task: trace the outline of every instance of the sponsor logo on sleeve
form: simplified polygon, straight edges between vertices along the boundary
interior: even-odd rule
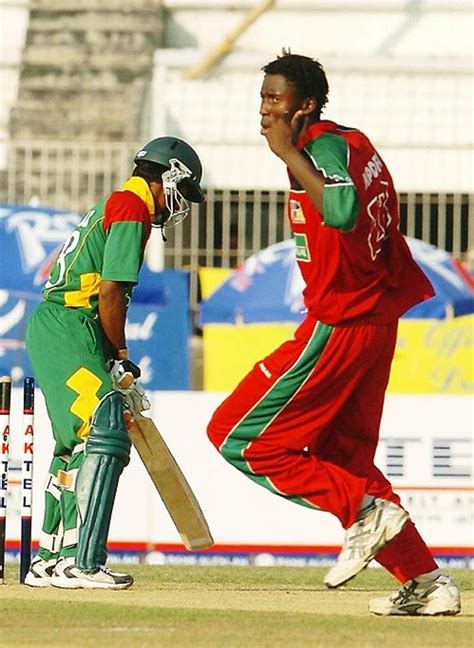
[[[305,224],[306,222],[303,211],[300,204],[297,200],[291,199],[290,202],[290,218],[292,223],[297,224]]]
[[[296,248],[296,257],[298,261],[305,262],[310,262],[311,260],[310,252],[308,247],[306,234],[300,233],[295,233],[294,237]]]

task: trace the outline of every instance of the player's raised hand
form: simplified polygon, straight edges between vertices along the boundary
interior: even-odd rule
[[[301,110],[297,110],[292,117],[290,123],[294,138],[298,136],[302,129],[304,121],[306,117],[305,111]]]
[[[302,122],[305,116],[302,110],[298,110],[291,116],[288,111],[280,117],[267,120],[264,126],[262,124],[261,134],[265,136],[271,150],[278,156],[283,159],[289,151],[294,149],[295,141],[301,129]]]

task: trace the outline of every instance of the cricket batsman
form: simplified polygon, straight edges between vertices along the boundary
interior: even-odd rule
[[[261,133],[273,153],[286,165],[290,183],[288,215],[296,245],[297,261],[306,284],[304,295],[307,315],[293,337],[257,364],[215,412],[208,426],[208,436],[225,459],[261,486],[300,505],[333,513],[346,531],[343,547],[335,566],[324,577],[328,588],[338,588],[354,578],[374,558],[399,580],[402,588],[388,599],[373,599],[369,611],[379,615],[454,615],[460,612],[460,592],[452,580],[441,572],[396,492],[374,463],[385,393],[396,342],[398,318],[409,308],[433,296],[432,286],[414,261],[400,231],[397,196],[390,173],[368,138],[356,128],[343,126],[320,117],[328,98],[329,85],[321,64],[311,58],[286,52],[265,66],[260,105]]]
[[[161,137],[146,144],[135,156],[133,174],[121,188],[99,201],[83,218],[62,246],[43,291],[43,300],[34,311],[27,325],[26,342],[28,352],[45,399],[55,441],[54,453],[45,487],[45,509],[38,553],[32,562],[24,583],[34,587],[125,589],[134,583],[130,575],[111,571],[106,567],[108,531],[119,477],[129,461],[131,445],[126,426],[126,417],[150,408],[150,404],[139,382],[140,369],[128,356],[125,328],[126,315],[133,288],[138,282],[145,249],[152,227],[164,228],[182,221],[190,211],[189,201],[198,203],[205,200],[201,188],[202,167],[198,156],[189,144],[175,137]]]

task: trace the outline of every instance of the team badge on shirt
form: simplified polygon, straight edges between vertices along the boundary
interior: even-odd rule
[[[290,218],[292,223],[297,224],[302,224],[306,223],[303,211],[299,202],[293,199],[290,202]]]
[[[296,248],[296,260],[304,262],[311,262],[311,256],[310,254],[306,235],[302,233],[295,233],[294,237]]]

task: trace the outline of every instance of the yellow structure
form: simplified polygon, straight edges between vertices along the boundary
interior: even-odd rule
[[[442,320],[426,319],[420,320],[404,319],[400,320],[397,344],[388,391],[392,393],[421,393],[472,394],[474,390],[474,315]],[[296,323],[263,323],[259,324],[206,324],[203,331],[204,359],[204,389],[211,391],[231,391],[256,362],[272,351],[280,344],[292,336],[296,327]],[[222,271],[217,275],[207,276],[202,294],[207,295],[225,278]]]

